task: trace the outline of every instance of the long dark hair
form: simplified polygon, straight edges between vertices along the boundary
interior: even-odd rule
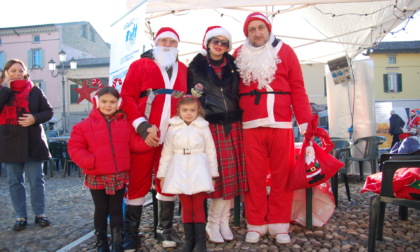
[[[99,90],[97,94],[98,98],[105,94],[110,94],[116,98],[119,99],[120,97],[120,92],[119,94],[118,90],[111,86],[105,86],[103,87]]]

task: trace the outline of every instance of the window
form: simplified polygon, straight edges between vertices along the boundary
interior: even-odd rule
[[[32,38],[32,42],[35,43],[39,43],[40,41],[40,36],[38,35],[34,35]]]
[[[89,35],[89,39],[94,42],[95,42],[95,33],[94,29],[91,28],[90,31]]]
[[[87,35],[87,24],[83,24],[82,26],[81,24],[81,36],[85,38],[89,37]]]
[[[43,68],[44,66],[44,54],[45,54],[43,49],[30,49],[32,50],[28,51],[28,68],[32,69],[37,68]]]
[[[79,85],[77,84],[71,84],[70,87],[70,103],[73,104],[77,104],[79,96],[79,92],[78,94],[74,89],[75,88],[79,88]]]
[[[394,55],[392,56],[388,56],[388,64],[396,64],[396,56]]]
[[[34,84],[36,86],[42,90],[45,95],[46,93],[46,82],[39,80],[32,80],[32,81]]]
[[[402,92],[402,74],[398,73],[389,73],[383,75],[384,91],[386,93],[391,93]]]

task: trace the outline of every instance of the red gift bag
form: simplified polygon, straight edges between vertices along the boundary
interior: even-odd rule
[[[318,127],[318,117],[316,114],[310,123],[309,123],[300,152],[294,167],[289,174],[288,185],[288,189],[292,191],[303,188],[307,188],[316,186],[326,181],[336,174],[338,170],[345,165],[330,154],[334,146],[328,134],[324,129]],[[322,147],[313,141],[314,137],[318,137],[322,143]]]

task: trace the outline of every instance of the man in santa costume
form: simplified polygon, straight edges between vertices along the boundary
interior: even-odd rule
[[[408,131],[415,131],[415,129],[420,128],[420,115],[415,111],[417,110],[411,110],[410,112],[410,116],[408,117],[407,126],[406,126]]]
[[[237,48],[234,54],[241,78],[241,82],[239,86],[240,106],[243,111],[242,120],[243,124],[244,148],[249,189],[245,196],[245,210],[248,232],[246,236],[246,242],[257,243],[261,237],[268,232],[275,238],[278,243],[290,243],[290,238],[288,231],[290,223],[293,194],[286,188],[289,172],[293,167],[294,161],[294,137],[292,129],[292,119],[293,113],[299,124],[300,131],[304,134],[312,115],[310,104],[306,93],[301,69],[299,61],[292,48],[274,36],[271,32],[271,24],[267,17],[260,13],[252,13],[246,19],[243,30],[247,40],[241,47]],[[266,188],[267,166],[271,173],[272,184],[270,195],[266,196]]]
[[[186,92],[187,82],[187,68],[183,63],[178,61],[178,50],[179,36],[173,28],[163,27],[158,31],[154,40],[156,47],[141,55],[141,59],[134,61],[130,66],[123,84],[121,94],[123,101],[123,109],[136,131],[145,141],[149,146],[156,147],[152,150],[144,153],[131,155],[130,181],[127,189],[126,200],[126,211],[124,243],[125,251],[132,251],[138,248],[141,242],[138,233],[143,205],[145,201],[145,196],[151,188],[152,170],[156,175],[163,143],[169,125],[168,121],[176,112],[177,98]],[[159,211],[158,216],[157,238],[165,248],[176,247],[177,242],[181,243],[180,238],[172,228],[175,200],[176,196],[161,193],[160,182],[156,180],[156,187]]]

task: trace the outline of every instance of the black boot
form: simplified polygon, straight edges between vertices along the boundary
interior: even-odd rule
[[[176,247],[176,243],[183,244],[180,238],[174,229],[172,229],[174,212],[175,202],[173,201],[160,201],[159,199],[158,204],[158,220],[159,220],[156,232],[157,238],[160,243],[161,241],[164,248]]]
[[[185,237],[184,243],[181,248],[181,252],[190,252],[193,250],[195,241],[194,230],[194,223],[184,223],[183,225],[184,229],[184,233]]]
[[[123,232],[121,227],[119,226],[120,227],[115,227],[111,229],[111,233],[112,237],[111,252],[124,252],[123,243]]]
[[[124,250],[127,251],[136,251],[140,246],[140,239],[138,231],[140,225],[140,221],[142,212],[142,205],[138,206],[126,205],[125,217],[124,224],[124,235],[123,242]]]
[[[206,223],[194,223],[195,241],[194,252],[203,252],[207,251],[206,248],[206,233],[205,229]]]
[[[107,234],[107,230],[105,229],[101,229],[103,230],[96,230],[95,233],[97,240],[96,246],[97,248],[97,252],[108,252],[110,251],[109,248]]]

